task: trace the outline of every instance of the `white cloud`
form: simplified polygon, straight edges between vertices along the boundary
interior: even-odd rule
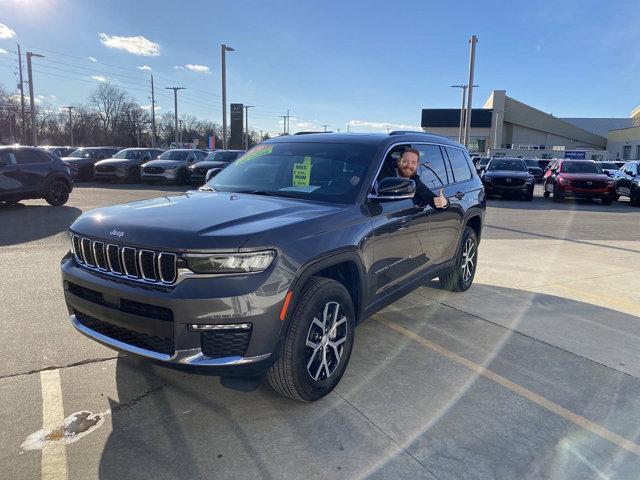
[[[93,75],[91,78],[97,81],[102,82],[107,82],[108,79],[105,77],[101,75]]]
[[[377,131],[381,130],[386,131],[387,129],[392,130],[405,130],[422,131],[424,130],[420,127],[412,125],[401,124],[397,124],[382,122],[372,122],[357,120],[351,120],[348,124],[352,127],[359,127],[365,130],[373,131]]]
[[[50,95],[50,97],[49,95],[50,99],[55,100],[57,97],[54,95]]]
[[[195,64],[186,64],[185,67],[190,70],[199,73],[210,74],[210,68],[207,66]]]
[[[15,35],[15,31],[10,28],[6,25],[2,23],[0,23],[0,39],[4,39],[13,38]]]
[[[8,53],[7,50],[0,48],[0,54],[6,54]]]
[[[151,110],[151,106],[150,104],[140,107],[144,110],[146,110],[150,111]],[[161,107],[156,105],[155,107],[155,111],[161,110],[163,108]]]
[[[90,57],[89,55],[88,60],[92,62],[97,62],[97,59],[95,57],[91,56]]]
[[[101,32],[99,35],[101,43],[107,47],[122,50],[135,55],[144,56],[156,56],[160,55],[160,48],[159,44],[148,39],[143,36],[112,36]]]
[[[180,66],[174,66],[174,69],[177,70],[184,70],[184,67]]]
[[[45,96],[41,95],[37,95],[37,98],[42,100],[46,98]]]
[[[313,124],[309,122],[304,122],[302,121],[297,123],[294,125],[298,128],[309,128],[313,126]]]
[[[149,71],[153,70],[147,65],[142,65],[137,67],[140,70]]]

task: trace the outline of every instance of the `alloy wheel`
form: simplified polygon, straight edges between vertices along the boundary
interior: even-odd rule
[[[51,190],[51,198],[52,202],[56,204],[62,202],[64,198],[65,190],[65,188],[63,184],[59,182],[56,182],[52,185]]]
[[[472,277],[475,269],[476,263],[476,247],[475,243],[472,238],[468,238],[465,243],[462,254],[462,266],[461,264],[463,282],[466,284]]]
[[[314,317],[306,337],[305,354],[306,370],[314,381],[327,380],[336,370],[340,363],[345,343],[348,335],[346,311],[338,302],[328,301],[324,306]]]

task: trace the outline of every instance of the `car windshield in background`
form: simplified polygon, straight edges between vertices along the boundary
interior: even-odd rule
[[[118,152],[111,158],[120,159],[135,159],[140,158],[141,152],[138,150],[122,150]]]
[[[210,181],[207,186],[218,191],[280,196],[338,203],[353,203],[365,177],[376,150],[376,146],[341,143],[296,143],[285,143],[264,144],[254,148],[239,158]]]
[[[564,173],[602,173],[601,169],[595,162],[581,161],[566,161],[562,163],[561,172]]]
[[[493,171],[499,170],[516,171],[527,171],[525,164],[523,160],[499,160],[493,159],[489,165],[488,170]]]
[[[489,162],[492,159],[488,158],[481,158],[481,161],[480,159],[479,163],[481,166],[486,166]]]
[[[616,165],[617,164],[612,163],[607,163],[603,162],[598,164],[598,165],[601,169],[616,170],[620,168]]]
[[[216,151],[218,152],[213,152],[208,155],[205,159],[207,161],[212,161],[231,162],[238,157],[239,153],[234,152]]]
[[[83,148],[79,148],[81,149],[77,149],[70,154],[69,153],[69,157],[76,158],[86,158],[90,156],[92,152],[88,150]]]
[[[157,159],[162,160],[179,160],[183,161],[186,160],[190,152],[183,150],[169,150],[162,153]]]
[[[539,164],[538,164],[537,160],[524,160],[527,166],[530,167],[534,167],[539,168]]]

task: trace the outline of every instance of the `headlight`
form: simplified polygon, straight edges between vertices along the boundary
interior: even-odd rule
[[[275,251],[270,250],[258,252],[234,254],[186,256],[187,267],[195,273],[211,274],[248,273],[259,272],[265,270],[271,264],[275,257]]]
[[[559,177],[558,180],[560,184],[570,184],[570,180],[566,178],[562,177]]]
[[[529,177],[526,179],[526,183],[530,184],[534,183],[534,179],[533,177]]]
[[[489,183],[491,183],[492,179],[491,176],[485,175],[483,175],[483,180],[484,180]]]

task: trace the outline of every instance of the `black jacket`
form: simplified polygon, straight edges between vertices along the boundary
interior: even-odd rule
[[[416,191],[413,200],[416,205],[421,206],[429,205],[435,209],[434,199],[437,195],[432,192],[421,180],[419,175],[416,175],[410,178],[416,184]],[[383,167],[378,178],[381,179],[389,177],[398,177],[396,167],[388,163],[386,163]]]

